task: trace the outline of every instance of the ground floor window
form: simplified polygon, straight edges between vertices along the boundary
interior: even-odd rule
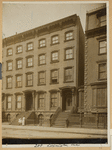
[[[12,96],[10,95],[8,96],[7,97],[7,109],[11,109],[12,105]]]
[[[57,92],[52,92],[51,95],[51,108],[57,107]]]
[[[38,97],[39,98],[38,101],[38,105],[40,109],[44,109],[45,98],[44,97],[44,93],[40,93]]]
[[[17,109],[21,109],[21,107],[22,95],[17,95],[16,100],[16,107]]]
[[[96,107],[107,107],[107,88],[105,87],[106,88],[102,87],[104,88],[99,88],[93,89],[92,100],[93,98],[93,106]]]

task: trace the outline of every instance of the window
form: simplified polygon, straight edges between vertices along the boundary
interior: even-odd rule
[[[99,17],[100,22],[100,26],[105,26],[106,24],[106,15]]]
[[[68,48],[70,49],[65,49],[65,60],[72,59],[73,57],[73,48]]]
[[[22,87],[22,77],[23,76],[20,75],[16,76],[16,87]]]
[[[11,56],[12,54],[12,48],[11,48],[7,50],[7,56]]]
[[[73,31],[68,31],[70,32],[65,33],[65,39],[66,41],[74,39],[73,38]]]
[[[59,60],[58,57],[58,51],[54,51],[56,52],[52,52],[51,55],[51,61],[53,62],[57,62]]]
[[[41,72],[39,72],[39,85],[44,85],[45,83],[45,72],[43,71]]]
[[[107,51],[106,43],[107,45],[106,40],[102,40],[104,41],[99,41],[99,54],[105,54]]]
[[[45,100],[44,95],[44,93],[39,93],[38,99],[39,97],[38,102],[38,106],[40,109],[44,109]]]
[[[93,88],[92,92],[92,96],[93,100],[92,101],[94,102],[92,103],[93,107],[107,107],[107,88],[105,87],[100,87],[98,88]]]
[[[41,65],[45,64],[45,54],[43,54],[39,56],[39,65]]]
[[[21,109],[22,96],[21,95],[17,95],[16,98],[16,107],[17,109]]]
[[[33,57],[28,57],[27,60],[27,67],[32,67],[33,65]]]
[[[71,67],[69,68],[65,68],[65,82],[68,82],[73,81],[73,68]]]
[[[17,69],[22,69],[22,59],[18,59],[17,62]]]
[[[22,46],[17,46],[17,53],[22,53]]]
[[[27,49],[28,51],[33,50],[33,43],[28,43],[27,45]]]
[[[58,35],[56,35],[51,38],[52,40],[52,44],[55,44],[59,43],[59,39]]]
[[[99,78],[100,80],[104,80],[107,79],[107,64],[105,63],[101,63],[103,64],[99,64]]]
[[[44,117],[41,113],[38,117],[38,121],[40,126],[43,124],[44,120]]]
[[[12,96],[7,96],[7,109],[11,109],[12,105]]]
[[[45,39],[43,39],[39,41],[39,45],[40,49],[41,47],[45,47],[46,46],[46,42]]]
[[[51,95],[51,108],[53,108],[57,107],[57,92],[52,92]]]
[[[51,83],[58,83],[58,70],[52,70],[51,73]]]
[[[8,61],[10,62],[7,62],[7,70],[10,71],[12,70],[12,61]]]
[[[28,73],[27,76],[27,86],[32,86],[33,84],[33,73]]]
[[[10,76],[8,77],[7,78],[7,88],[12,88],[12,77]]]

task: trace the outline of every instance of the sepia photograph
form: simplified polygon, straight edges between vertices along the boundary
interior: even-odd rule
[[[109,134],[109,111],[110,103],[108,92],[109,88],[109,71],[108,67],[109,61],[109,51],[108,18],[109,3],[105,1],[99,2],[90,2],[86,1],[80,2],[41,2],[2,2],[2,61],[0,64],[2,71],[0,77],[2,80],[2,90],[1,94],[2,100],[2,147],[7,145],[11,146],[19,144],[33,144],[37,147],[44,147],[44,144],[54,144],[54,148],[58,143],[58,147],[68,146],[66,144],[73,146],[78,146],[78,144],[92,144],[93,146],[97,144],[108,144]]]

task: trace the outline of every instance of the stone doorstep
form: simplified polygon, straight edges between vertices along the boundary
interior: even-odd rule
[[[16,126],[12,125],[2,125],[2,130],[5,129],[5,130],[8,129],[24,130],[37,131],[46,132],[44,131],[53,132],[60,132],[64,133],[79,134],[86,134],[101,135],[107,135],[107,130],[105,129],[94,129],[80,128],[61,128],[47,127],[33,126],[18,126],[14,125]]]

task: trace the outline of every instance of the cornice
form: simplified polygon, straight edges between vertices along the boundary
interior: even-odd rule
[[[100,35],[105,34],[106,34],[107,28],[107,26],[103,26],[101,27],[96,28],[89,30],[85,31],[86,37],[88,38]]]
[[[35,38],[37,35],[37,37],[51,33],[55,31],[57,31],[61,30],[70,26],[75,26],[77,21],[77,16],[76,14],[56,21],[50,23],[36,28],[29,30],[25,32],[20,33],[7,38],[3,39],[2,43],[3,47],[18,43],[31,39]]]

